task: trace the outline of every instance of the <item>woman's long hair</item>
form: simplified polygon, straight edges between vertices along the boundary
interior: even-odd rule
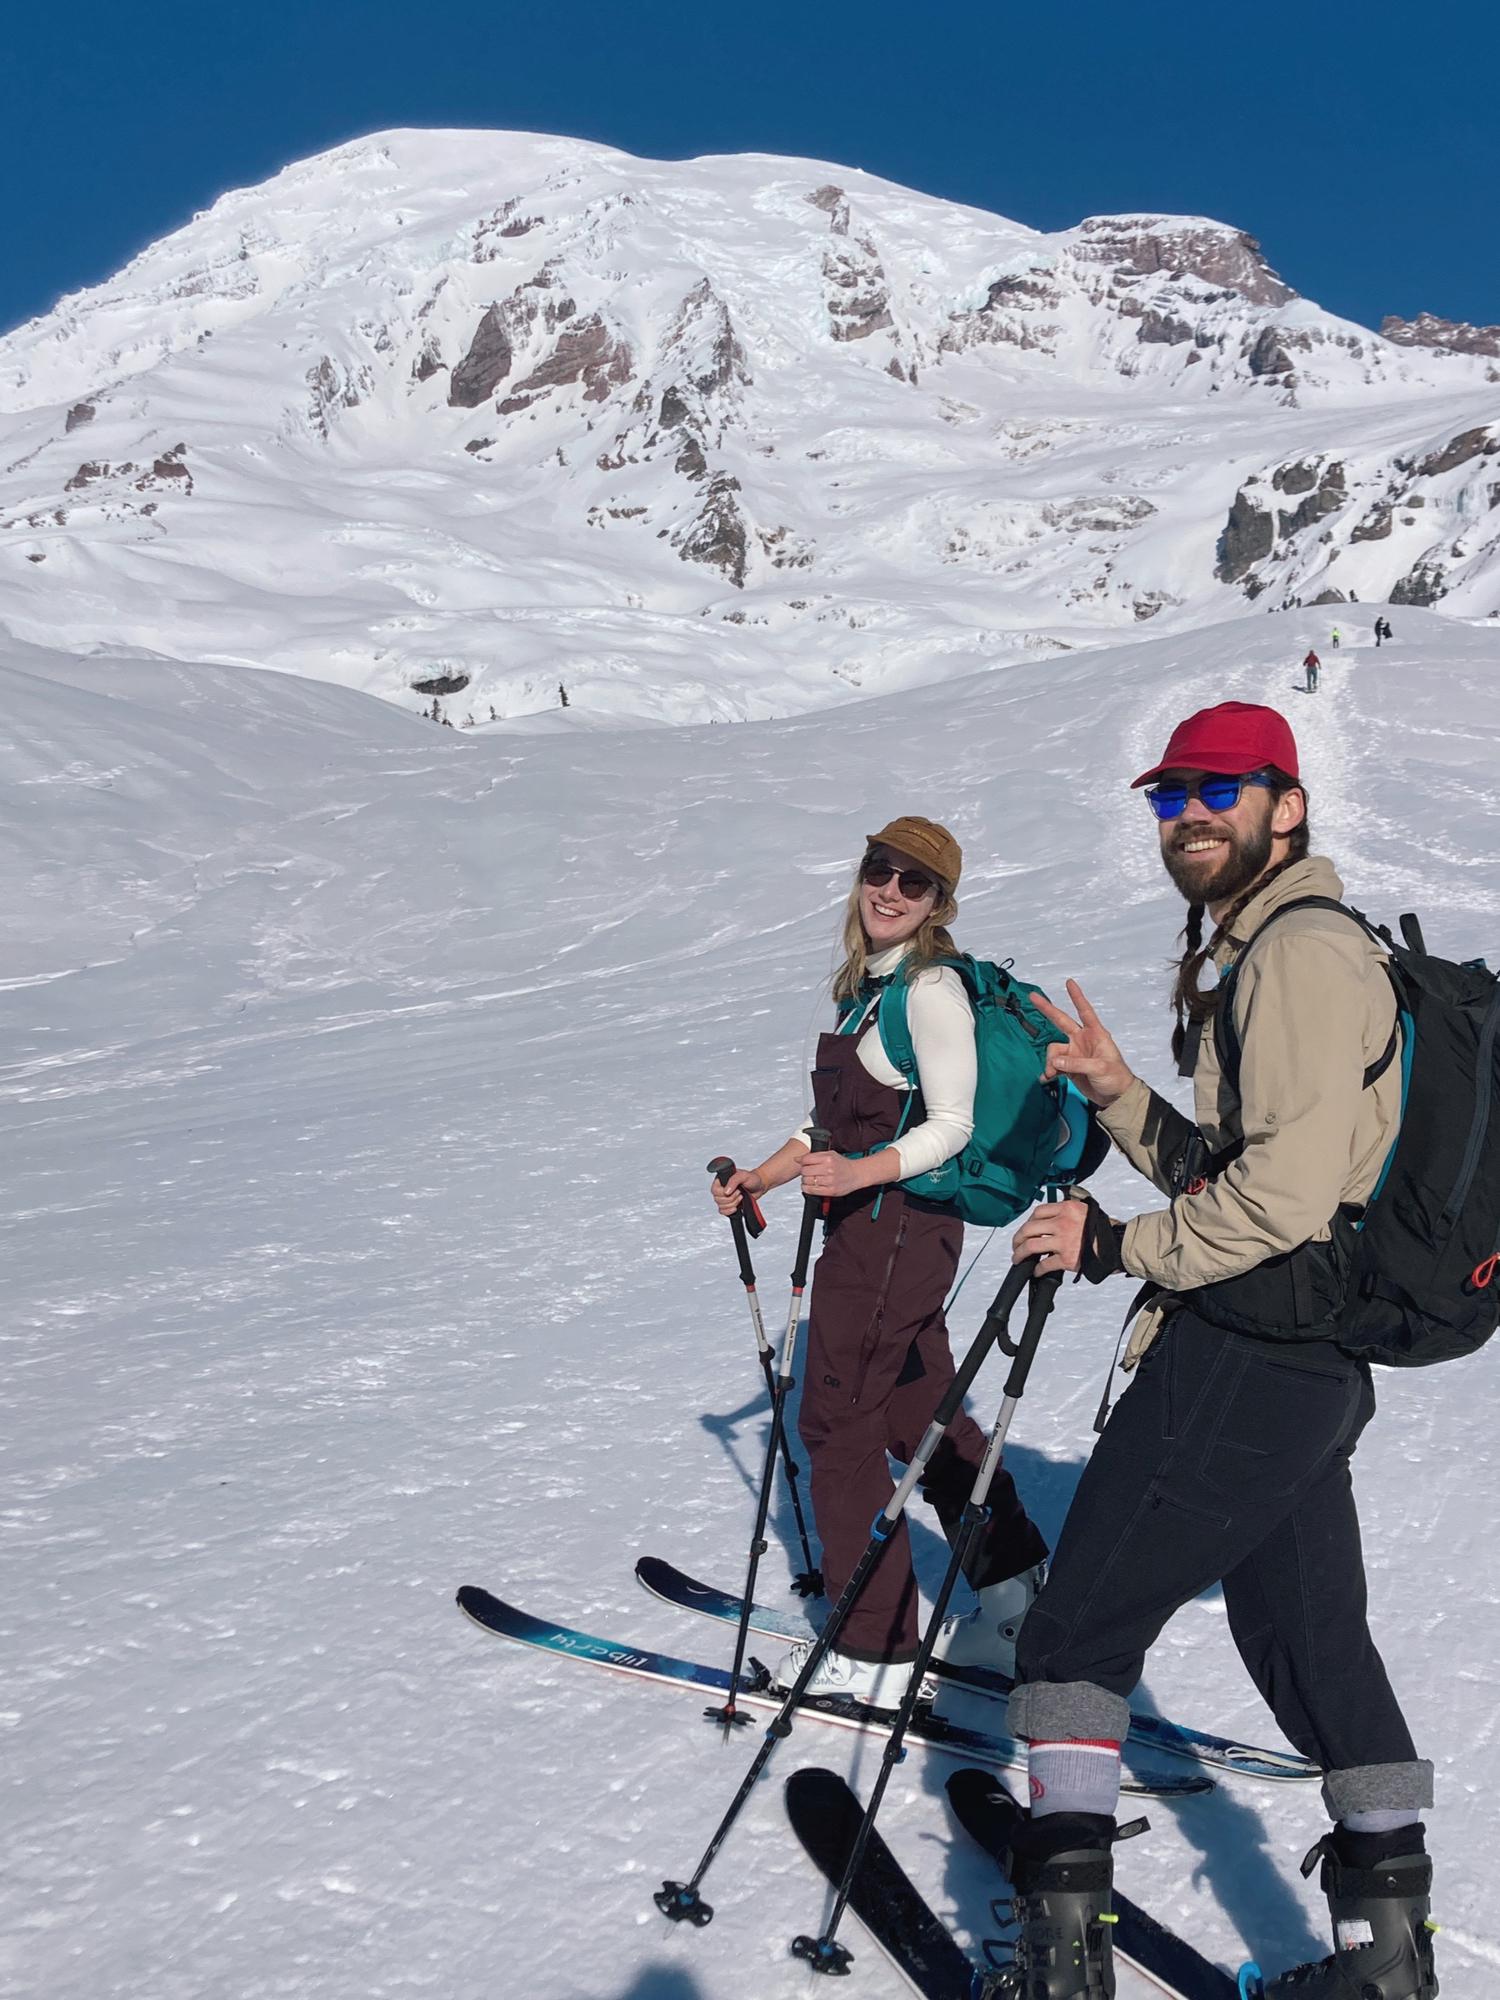
[[[957,948],[947,927],[956,917],[958,904],[952,891],[940,882],[934,905],[909,943],[899,971],[906,981],[941,958],[956,956]],[[869,947],[860,910],[861,876],[858,868],[846,905],[842,936],[845,958],[833,977],[832,992],[837,1003],[856,997],[866,975]]]
[[[1190,904],[1182,935],[1186,949],[1178,963],[1171,998],[1175,1019],[1171,1046],[1174,1059],[1181,1058],[1191,1028],[1212,1021],[1221,999],[1221,988],[1217,984],[1204,989],[1198,984],[1202,971],[1223,939],[1230,933],[1247,903],[1286,869],[1310,853],[1310,824],[1306,808],[1302,822],[1287,835],[1287,852],[1283,859],[1258,877],[1234,901],[1205,944],[1203,937],[1205,904]],[[1292,791],[1301,791],[1307,808],[1307,786],[1273,767],[1269,772],[1273,806]]]

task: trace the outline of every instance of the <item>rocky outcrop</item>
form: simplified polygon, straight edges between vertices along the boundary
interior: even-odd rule
[[[852,239],[848,246],[825,252],[822,268],[830,331],[835,341],[850,342],[864,339],[894,325],[886,275],[877,250],[868,236]]]
[[[739,479],[721,472],[711,480],[701,507],[688,523],[671,534],[671,541],[682,559],[719,570],[737,588],[744,588],[748,566],[749,542],[747,523],[737,496],[741,491]]]
[[[1246,363],[1251,375],[1258,378],[1290,374],[1294,365],[1287,351],[1292,339],[1283,330],[1272,326],[1266,326],[1253,342],[1247,342],[1244,350]]]
[[[1381,322],[1380,333],[1383,338],[1396,344],[1485,357],[1500,358],[1500,326],[1477,326],[1467,323],[1456,323],[1424,312],[1414,320],[1406,320],[1396,316],[1388,316]]]
[[[1434,561],[1425,558],[1416,564],[1410,572],[1396,583],[1390,591],[1388,601],[1395,605],[1429,606],[1437,603],[1446,593],[1447,586],[1442,568]]]
[[[829,215],[831,233],[838,236],[847,236],[850,225],[850,206],[848,198],[844,191],[836,185],[826,185],[810,193],[807,197],[809,203]]]
[[[1500,450],[1500,439],[1492,437],[1488,427],[1477,427],[1457,435],[1446,445],[1423,460],[1417,469],[1418,475],[1430,477],[1451,471],[1482,454],[1492,455]]]
[[[498,405],[502,416],[522,412],[555,390],[580,385],[584,402],[604,402],[614,388],[632,380],[632,357],[628,344],[612,331],[598,312],[564,327],[552,352]]]
[[[96,414],[96,407],[92,402],[84,400],[75,404],[68,410],[65,421],[65,433],[69,433],[93,420]]]
[[[447,401],[453,407],[474,408],[487,401],[509,374],[514,362],[514,347],[508,324],[509,315],[500,304],[492,304],[482,318],[468,350],[452,371]]]
[[[1351,543],[1387,539],[1391,533],[1393,516],[1390,502],[1377,502],[1363,518],[1350,531]]]
[[[1331,461],[1319,475],[1313,467],[1316,485],[1286,485],[1281,489],[1295,495],[1300,491],[1304,496],[1295,510],[1277,510],[1277,538],[1289,538],[1343,508],[1348,499],[1344,468],[1341,462]],[[1299,478],[1310,468],[1298,466],[1289,470]],[[1282,475],[1273,475],[1273,487],[1277,484]]]
[[[1053,353],[1061,330],[1058,321],[1046,317],[1062,304],[1062,292],[1048,262],[1042,262],[1002,273],[989,280],[983,304],[953,315],[939,340],[940,353],[957,353],[978,345],[1005,343],[1026,350]]]
[[[352,370],[325,354],[307,373],[306,382],[310,392],[307,410],[308,425],[315,435],[326,440],[340,411],[357,407],[374,384],[368,369]]]
[[[1140,275],[1163,273],[1172,276],[1192,275],[1212,286],[1224,287],[1257,306],[1283,305],[1297,296],[1266,263],[1259,243],[1246,233],[1211,223],[1199,224],[1152,216],[1106,216],[1089,218],[1079,226],[1077,256]]]
[[[1225,526],[1218,539],[1214,574],[1223,582],[1232,583],[1245,576],[1252,567],[1270,554],[1275,544],[1275,523],[1271,512],[1259,506],[1242,487],[1236,494]]]
[[[1194,328],[1182,320],[1153,309],[1145,309],[1141,314],[1136,339],[1143,344],[1180,345],[1194,340]]]

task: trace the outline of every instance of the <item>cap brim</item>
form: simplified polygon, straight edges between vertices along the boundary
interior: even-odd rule
[[[1242,776],[1265,769],[1268,761],[1265,757],[1250,760],[1244,752],[1207,752],[1191,757],[1183,757],[1159,764],[1132,781],[1130,789],[1137,789],[1152,782],[1170,770],[1200,771],[1217,775]]]

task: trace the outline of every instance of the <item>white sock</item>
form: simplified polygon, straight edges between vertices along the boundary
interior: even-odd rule
[[[1028,1775],[1032,1816],[1037,1817],[1063,1812],[1080,1812],[1113,1816],[1117,1807],[1121,1778],[1120,1744],[1116,1741],[1068,1739],[1052,1741],[1031,1741],[1028,1753]]]

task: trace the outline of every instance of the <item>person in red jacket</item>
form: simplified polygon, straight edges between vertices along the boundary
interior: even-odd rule
[[[1318,655],[1310,648],[1302,663],[1305,671],[1305,691],[1314,692],[1318,690],[1321,664]]]

